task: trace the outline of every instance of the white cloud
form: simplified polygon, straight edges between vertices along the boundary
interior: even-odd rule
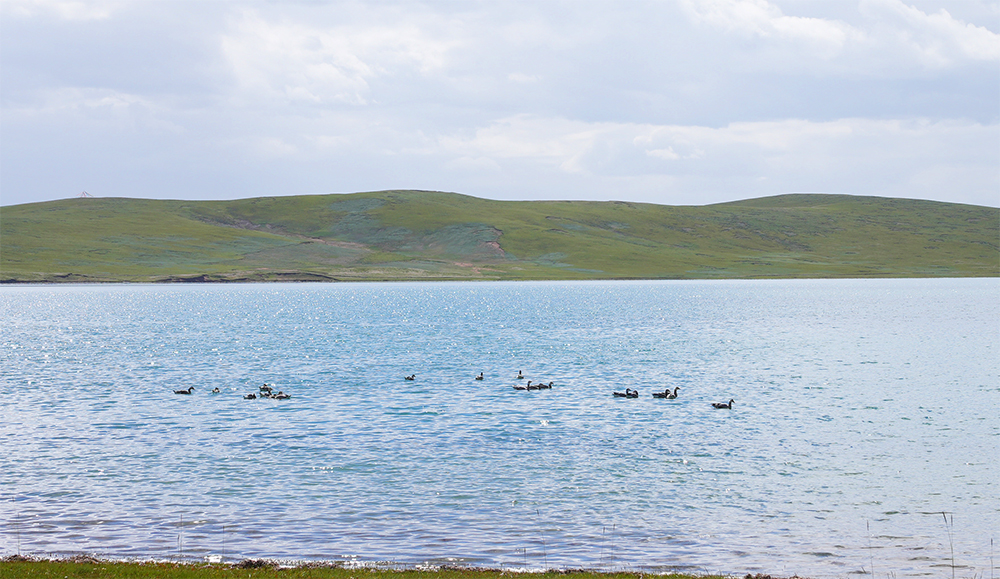
[[[659,149],[645,150],[647,156],[656,157],[667,160],[679,160],[681,157],[674,151],[672,146],[669,146],[664,149]]]
[[[680,0],[682,6],[697,20],[732,32],[759,37],[793,41],[827,57],[837,55],[848,41],[861,39],[862,33],[846,23],[819,18],[787,16],[775,5],[763,0]]]
[[[121,0],[4,0],[0,4],[0,10],[22,17],[32,17],[40,15],[53,15],[61,19],[82,21],[93,20],[104,20],[110,18],[116,10],[123,6],[126,2]]]
[[[528,115],[518,115],[513,117],[502,119],[477,130],[472,138],[464,138],[460,136],[442,136],[439,141],[442,150],[458,153],[472,151],[478,154],[473,156],[496,159],[529,159],[534,163],[548,164],[568,173],[583,172],[587,170],[582,158],[591,152],[598,142],[606,141],[611,134],[621,129],[616,123],[588,123],[555,118],[544,119]]]
[[[431,38],[417,26],[410,24],[391,26],[345,24],[327,27],[316,26],[301,22],[268,20],[253,10],[243,12],[221,40],[222,53],[228,62],[240,89],[239,98],[251,101],[262,98],[304,103],[368,105],[371,89],[369,83],[373,78],[397,73],[402,69],[429,73],[442,67],[447,53],[454,43]]]
[[[968,61],[1000,61],[1000,36],[983,26],[977,26],[952,17],[944,8],[930,14],[899,0],[860,0],[854,24],[831,18],[788,16],[777,3],[764,0],[677,0],[695,22],[713,27],[728,33],[756,39],[764,46],[780,47],[784,52],[771,56],[779,66],[788,67],[790,62],[798,62],[801,68],[818,59],[825,61],[835,60],[850,66],[840,72],[852,74],[862,73],[875,74],[896,73],[914,66],[937,68],[953,67]],[[767,68],[766,63],[760,63],[758,68]]]
[[[617,183],[643,177],[649,182],[672,183],[670,192],[698,186],[706,196],[753,194],[765,195],[794,191],[833,191],[894,196],[932,198],[943,193],[935,188],[947,185],[953,194],[981,197],[1000,187],[997,172],[988,170],[998,127],[963,121],[841,119],[827,122],[796,120],[733,123],[723,127],[656,125],[629,123],[591,123],[522,115],[500,120],[479,130],[471,138],[451,137],[441,139],[442,152],[493,161],[513,174],[548,168],[585,177],[597,185],[611,191]],[[937,174],[935,182],[922,183],[918,175]],[[725,188],[741,186],[740,194]],[[972,174],[966,173],[971,166],[980,168]]]
[[[541,77],[538,75],[529,75],[521,73],[511,73],[506,77],[511,81],[517,83],[531,83],[539,81]]]
[[[913,55],[921,64],[931,67],[945,67],[963,61],[1000,61],[1000,36],[983,26],[978,26],[955,19],[943,8],[937,12],[929,14],[898,0],[861,0],[861,13],[874,22],[873,27],[882,43],[897,45]]]
[[[622,4],[505,2],[501,3],[303,2],[42,1],[0,0],[0,103],[4,133],[0,182],[6,204],[87,188],[126,195],[220,197],[407,187],[448,190],[501,198],[613,198],[662,202],[711,202],[799,190],[826,190],[997,203],[1000,127],[996,7],[931,0],[863,0],[819,3],[788,0],[639,0]]]
[[[286,157],[293,155],[298,152],[297,148],[293,145],[280,138],[274,137],[263,137],[261,138],[253,139],[250,144],[251,148],[258,156],[263,158]]]
[[[619,160],[630,164],[645,157],[650,157],[669,161],[725,158],[737,149],[763,158],[776,152],[787,153],[799,150],[806,144],[846,138],[856,131],[859,120],[853,120],[819,123],[797,120],[771,122],[735,123],[719,128],[698,126],[660,125],[608,122],[592,123],[556,118],[545,118],[527,115],[518,115],[497,121],[477,130],[471,138],[456,136],[443,137],[440,141],[442,149],[458,153],[474,151],[481,156],[496,159],[520,159],[551,166],[569,172],[600,174],[604,167],[614,167]],[[649,172],[669,172],[673,167],[645,163],[645,170]]]
[[[500,165],[493,159],[485,157],[476,157],[462,156],[445,162],[444,166],[449,169],[459,171],[474,173],[499,173],[501,169]]]
[[[350,139],[343,135],[327,135],[321,134],[308,137],[317,149],[337,149],[350,145]]]
[[[335,34],[327,34],[298,25],[271,23],[253,13],[247,13],[240,20],[233,31],[223,37],[221,43],[223,54],[231,65],[233,73],[244,96],[251,100],[263,97],[282,100],[363,104],[368,87],[366,79],[374,74],[371,68],[351,51],[351,46]]]
[[[151,107],[151,103],[140,95],[125,93],[109,89],[82,88],[76,87],[66,87],[57,90],[45,91],[40,94],[43,105],[40,110],[73,109],[98,109],[102,108],[123,109],[136,106]]]

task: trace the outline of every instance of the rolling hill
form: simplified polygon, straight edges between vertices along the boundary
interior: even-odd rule
[[[661,279],[1000,276],[1000,209],[939,202],[839,195],[787,195],[703,206],[672,206],[619,202],[544,201],[494,201],[451,193],[416,191],[384,191],[367,193],[258,198],[228,201],[193,201],[116,198],[78,198],[0,208],[0,283],[101,282],[584,279]]]

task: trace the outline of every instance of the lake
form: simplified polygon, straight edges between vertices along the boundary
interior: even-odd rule
[[[995,571],[1000,510],[1000,279],[758,281],[407,283],[2,287],[0,365],[0,554],[235,561],[250,557],[404,566],[448,564],[526,569],[564,568],[841,577],[856,575],[951,577],[992,577]],[[243,399],[266,382],[291,399]],[[676,400],[652,398],[652,392],[677,387]],[[554,384],[550,390],[516,390],[530,381]],[[614,397],[628,387],[640,391],[639,398]],[[715,410],[710,403],[732,400],[732,409]]]

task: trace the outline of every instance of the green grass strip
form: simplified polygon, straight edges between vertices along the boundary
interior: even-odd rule
[[[336,563],[315,563],[285,566],[266,560],[247,560],[234,564],[202,564],[163,562],[113,562],[84,557],[62,560],[44,560],[13,556],[0,561],[0,579],[50,578],[155,579],[357,579],[552,579],[569,576],[575,579],[642,579],[649,577],[668,579],[722,579],[717,575],[663,574],[635,572],[605,572],[588,570],[527,572],[516,569],[493,569],[446,567],[418,569],[348,568]],[[764,575],[748,576],[747,579],[772,579]]]

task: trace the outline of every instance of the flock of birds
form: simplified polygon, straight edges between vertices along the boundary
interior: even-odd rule
[[[283,393],[283,391],[273,392],[273,388],[268,384],[266,383],[259,387],[260,393],[251,393],[244,395],[244,399],[252,400],[258,398],[269,398],[281,400],[290,399],[291,395]]]
[[[268,398],[282,400],[291,398],[291,395],[279,391],[275,393],[272,386],[266,383],[259,387],[259,393],[250,393],[243,396],[244,399],[253,400],[258,398]],[[536,383],[529,379],[525,385],[515,384],[512,389],[521,391],[534,390],[552,389],[554,382],[550,381],[546,383],[542,382]],[[662,392],[653,392],[651,397],[672,400],[678,398],[679,387],[675,387],[671,393],[669,387]],[[614,391],[612,396],[626,398],[639,398],[639,391],[631,388],[627,388],[624,392]],[[732,409],[734,398],[725,403],[720,402],[712,403],[712,407],[716,409]],[[196,388],[192,386],[186,389],[173,391],[179,395],[191,395]],[[405,381],[416,381],[416,373],[404,376]],[[484,375],[482,371],[473,379],[478,380],[484,380]],[[519,370],[516,379],[522,380],[526,377]],[[221,393],[220,389],[216,387],[210,392]]]
[[[266,383],[259,387],[259,393],[250,393],[243,396],[244,399],[251,400],[259,398],[268,398],[281,400],[290,399],[291,395],[287,394],[279,390],[276,394],[273,390],[273,387]],[[173,394],[184,395],[191,395],[196,388],[193,386],[182,390],[175,390]],[[211,394],[217,394],[222,392],[217,386],[211,390]]]
[[[515,384],[512,389],[521,391],[530,390],[552,389],[554,382],[550,381],[547,383],[534,383],[529,379],[526,385]],[[678,398],[680,387],[678,386],[671,391],[669,387],[662,392],[652,392],[652,398],[673,400]],[[615,397],[630,398],[639,398],[639,391],[631,388],[627,388],[624,392],[615,391],[611,394]],[[732,399],[725,403],[720,402],[712,403],[712,407],[716,409],[732,409],[732,406],[735,401]],[[515,378],[522,381],[525,377],[520,370]],[[416,373],[405,377],[405,380],[416,380]],[[485,375],[481,372],[479,375],[475,376],[475,380],[483,380]]]
[[[680,386],[674,388],[673,392],[668,388],[661,392],[653,392],[651,397],[662,399],[667,399],[672,400],[678,398]],[[639,394],[638,390],[628,388],[623,392],[613,392],[613,396],[627,398],[638,398]],[[712,403],[712,407],[716,409],[732,409],[732,406],[735,401],[732,399],[725,403],[718,402]]]

